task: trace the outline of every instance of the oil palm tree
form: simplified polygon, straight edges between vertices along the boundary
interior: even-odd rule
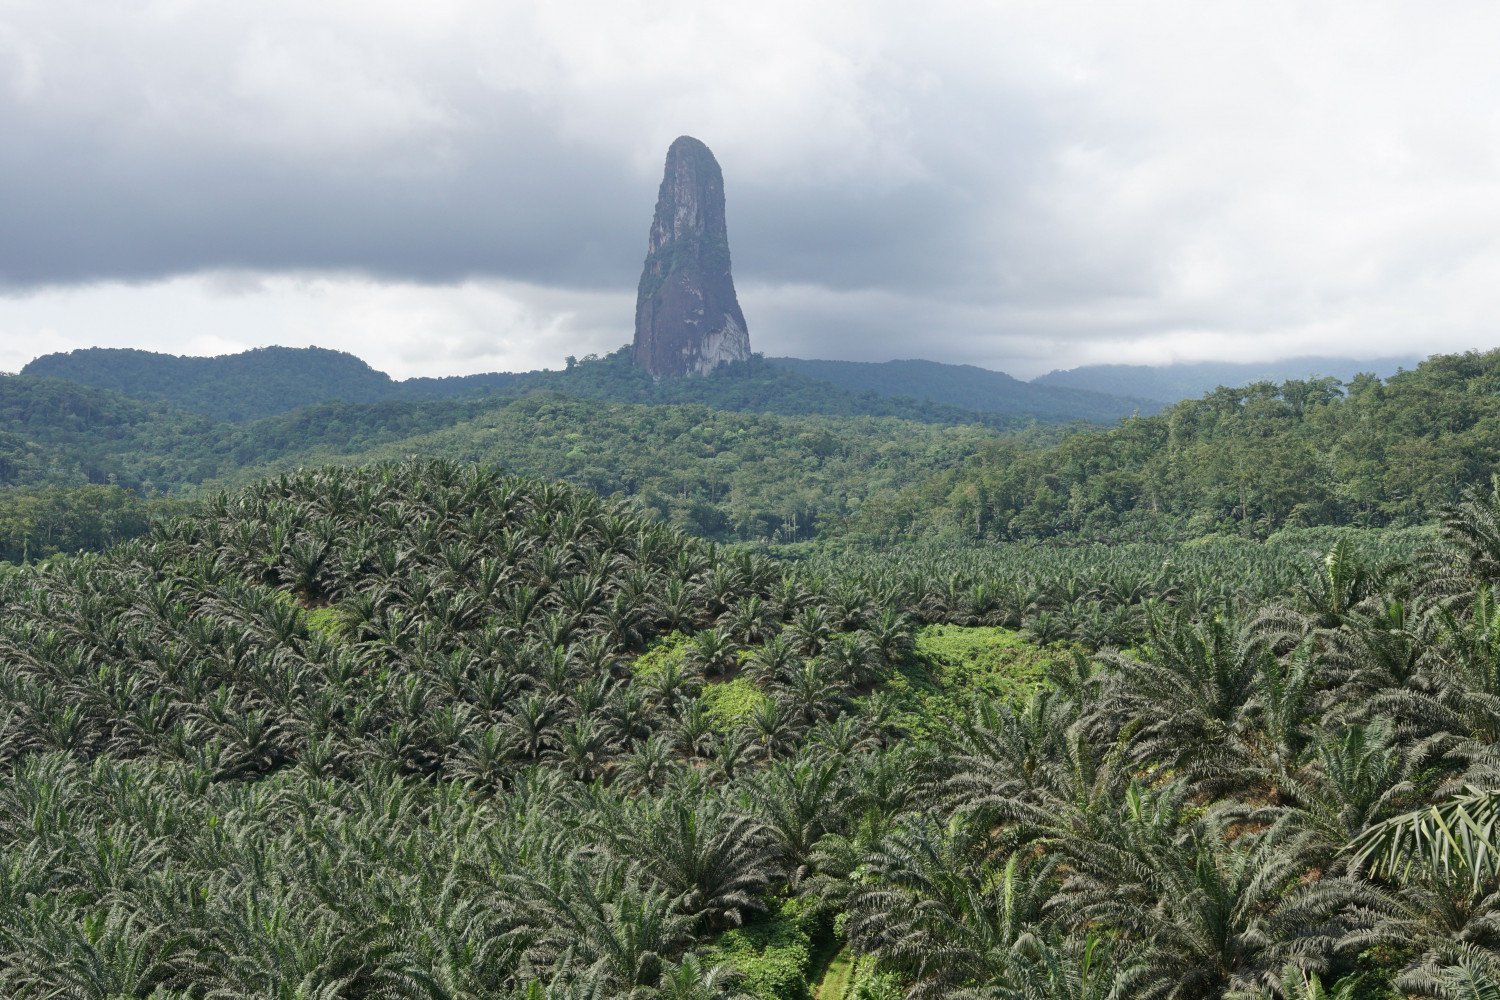
[[[741,924],[748,914],[765,909],[764,893],[780,876],[771,835],[754,817],[732,811],[715,799],[703,803],[671,802],[646,817],[635,820],[623,838],[632,856],[642,859],[653,879],[677,896],[682,911],[705,921],[709,928],[717,930]]]
[[[1386,877],[1396,877],[1414,870],[1424,870],[1440,878],[1456,877],[1468,881],[1477,892],[1482,885],[1500,880],[1500,791],[1469,788],[1462,793],[1431,806],[1387,819],[1366,829],[1351,844],[1354,865]]]
[[[1014,945],[1042,915],[1042,906],[1055,888],[1056,860],[1029,861],[1018,853],[997,861],[982,824],[954,820],[944,826],[922,821],[895,829],[864,864],[871,887],[852,896],[845,931],[855,949],[875,956],[882,966],[898,973],[909,985],[909,998],[944,997],[960,989],[987,984],[1008,970]]]

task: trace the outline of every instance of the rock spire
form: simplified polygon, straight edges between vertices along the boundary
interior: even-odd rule
[[[693,137],[680,136],[669,147],[649,239],[648,252],[638,290],[633,356],[635,363],[657,377],[707,373],[720,364],[750,358],[748,331],[731,278],[722,172],[709,147]]]

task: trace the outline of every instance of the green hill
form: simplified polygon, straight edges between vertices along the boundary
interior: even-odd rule
[[[960,470],[945,472],[870,511],[862,528],[878,536],[952,532],[964,537],[1028,538],[1192,537],[1216,531],[1265,534],[1289,525],[1412,524],[1431,519],[1470,487],[1485,485],[1500,469],[1500,351],[1434,356],[1384,382],[1372,377],[1356,378],[1344,391],[1335,379],[1256,383],[1240,389],[1222,388],[1154,415],[1126,420],[1117,427],[1081,430],[1054,444],[1036,447],[1011,439],[982,446]]]
[[[137,498],[186,495],[201,483],[239,483],[268,470],[426,455],[499,463],[518,472],[567,480],[611,496],[635,496],[672,525],[721,541],[879,540],[912,536],[998,539],[1186,537],[1221,531],[1262,535],[1290,526],[1416,524],[1500,468],[1500,353],[1437,356],[1388,380],[1358,379],[1345,390],[1331,379],[1227,388],[1109,428],[1034,428],[1016,435],[971,423],[939,423],[936,404],[832,393],[822,384],[757,360],[743,372],[655,383],[617,357],[584,361],[518,395],[506,392],[452,399],[327,402],[251,421],[222,421],[64,381],[23,375],[0,377],[0,519],[9,525],[0,541],[0,559],[98,544],[119,534],[88,526],[83,499],[69,500],[67,490],[124,489]],[[850,415],[845,409],[887,410],[888,416]],[[811,413],[762,412],[773,407],[816,410]]]
[[[347,460],[356,462],[424,456],[495,464],[525,474],[564,479],[608,496],[632,496],[669,523],[701,537],[722,541],[794,541],[834,537],[845,531],[872,499],[891,494],[942,470],[958,468],[977,449],[998,439],[996,434],[981,427],[935,425],[892,418],[817,416],[725,412],[697,404],[655,405],[601,402],[537,393],[450,427],[355,454]]]
[[[223,428],[214,421],[161,403],[130,398],[114,391],[96,389],[65,380],[21,375],[0,375],[0,485],[71,485],[111,483],[146,492],[174,488],[210,477],[220,465],[214,453],[222,447]]]
[[[182,409],[224,420],[246,420],[333,399],[367,403],[393,396],[395,383],[348,353],[316,348],[299,349],[268,347],[220,357],[181,357],[137,350],[93,348],[39,357],[25,366],[20,374],[63,379],[137,398],[171,403]]]
[[[744,363],[722,367],[707,377],[656,380],[631,363],[628,349],[569,363],[567,370],[394,380],[350,354],[315,348],[299,349],[272,347],[216,358],[178,357],[133,350],[91,349],[40,357],[23,368],[22,375],[63,379],[173,406],[222,421],[244,422],[327,402],[363,403],[470,399],[487,396],[515,397],[540,390],[614,402],[660,404],[698,403],[719,409],[796,415],[885,416],[945,424],[979,423],[996,428],[1023,427],[1034,422],[1112,421],[1144,405],[1065,390],[1039,389],[997,373],[919,362],[899,362],[880,379],[850,378],[840,363],[770,363],[757,356]],[[817,373],[824,364],[833,364],[829,378]]]
[[[1155,412],[1161,405],[1136,393],[1119,392],[1114,395],[1068,386],[1022,382],[1004,373],[966,365],[953,365],[921,360],[902,360],[879,363],[773,358],[770,362],[803,375],[837,385],[849,391],[872,392],[885,397],[906,396],[980,412],[1003,414],[1048,423],[1088,422],[1109,423],[1134,414]]]
[[[621,403],[536,390],[527,395],[367,403],[327,402],[245,422],[218,421],[171,407],[61,380],[0,375],[0,560],[99,546],[143,527],[142,507],[186,496],[203,483],[240,483],[265,472],[315,464],[427,455],[498,463],[518,472],[565,479],[610,495],[637,497],[671,524],[718,540],[804,540],[837,534],[847,526],[869,499],[912,485],[938,470],[954,467],[997,432],[971,424],[949,425],[884,417],[740,412],[693,403]],[[770,382],[753,376],[732,382],[744,405],[754,407],[759,391],[800,377],[776,373]],[[108,495],[131,515],[102,522],[87,513]],[[607,378],[621,369],[600,366],[596,382],[573,381],[574,389],[614,391]],[[685,380],[671,392],[704,391],[703,380]],[[807,404],[829,404],[826,394],[816,393]]]

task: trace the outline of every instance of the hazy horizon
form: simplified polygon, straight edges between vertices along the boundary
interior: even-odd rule
[[[270,348],[313,349],[341,351],[398,382],[414,378],[438,378],[485,374],[510,373],[544,370],[560,370],[566,367],[567,358],[554,366],[543,365],[539,368],[449,372],[401,376],[385,371],[355,350],[329,347],[321,344],[298,345],[264,344],[238,350],[214,354],[178,354],[135,347],[101,348],[107,350],[140,350],[171,357],[210,360]],[[1198,361],[1166,362],[1156,365],[1102,362],[1098,366],[1122,364],[1128,367],[1168,369],[1175,365],[1210,365],[1285,366],[1304,361],[1320,364],[1337,363],[1371,364],[1386,367],[1395,364],[1417,363],[1429,355],[1415,354],[1356,356],[1312,355],[1308,354],[1246,362],[1226,361]],[[1066,369],[1054,368],[1026,376],[965,362],[936,362],[940,364],[966,365],[1028,381],[1034,381],[1046,375],[1096,366],[1082,365]],[[934,362],[931,358],[903,357],[872,360],[852,359],[856,364],[890,364],[908,362]],[[79,347],[35,356],[26,363],[55,354],[65,354],[92,347]],[[797,358],[804,361],[823,362],[845,362],[851,359],[823,358]],[[607,350],[592,353],[597,356],[630,347],[628,342]],[[791,355],[769,355],[757,350],[756,354],[766,356],[771,360],[796,357]],[[24,369],[22,364],[14,372]]]

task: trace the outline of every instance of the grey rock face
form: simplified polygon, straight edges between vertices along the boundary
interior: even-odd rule
[[[657,377],[707,373],[720,364],[749,359],[750,351],[747,325],[737,300],[731,276],[722,173],[710,149],[696,138],[681,136],[670,145],[650,233],[647,256],[638,291],[633,355],[635,363]]]

